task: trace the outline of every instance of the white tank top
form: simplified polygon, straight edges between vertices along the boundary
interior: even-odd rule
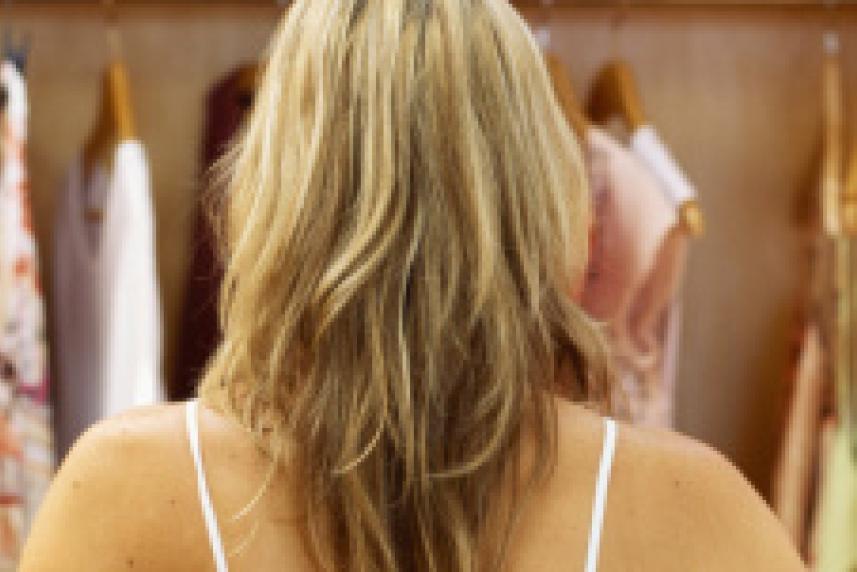
[[[196,470],[198,490],[202,511],[217,572],[228,572],[227,559],[204,470],[201,453],[198,425],[198,400],[193,400],[186,403],[186,423],[191,452]],[[604,419],[605,434],[599,470],[597,475],[586,561],[584,572],[596,572],[604,518],[606,499],[616,447],[617,425],[613,419]]]

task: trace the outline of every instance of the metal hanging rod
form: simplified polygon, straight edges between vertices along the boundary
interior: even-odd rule
[[[651,8],[659,7],[668,8],[789,8],[793,7],[826,9],[857,8],[857,0],[830,1],[826,0],[553,0],[551,4],[553,8],[599,7],[606,8],[636,8],[640,7]],[[213,6],[226,6],[282,7],[289,4],[291,0],[115,0],[115,4],[120,7],[135,6],[181,7],[192,6],[201,8]],[[5,4],[18,8],[56,6],[85,6],[96,7],[103,6],[103,0],[19,0],[11,2],[4,0]],[[522,7],[544,7],[544,0],[510,0],[512,4]]]
[[[552,0],[551,9],[572,10],[584,8],[589,9],[618,10],[675,10],[724,11],[762,11],[793,10],[835,13],[839,11],[857,11],[857,0],[694,0]],[[517,7],[525,9],[544,9],[545,0],[511,0]]]
[[[131,6],[185,7],[190,6],[202,8],[213,6],[223,6],[282,7],[289,4],[291,0],[115,0],[111,3],[120,8]],[[96,7],[103,6],[104,0],[18,0],[10,3],[19,8],[54,6],[88,7]]]
[[[281,9],[289,4],[291,0],[112,0],[111,9],[119,11],[128,8],[182,9],[189,8],[200,10],[210,8],[232,7],[237,8],[258,8]],[[104,9],[104,0],[19,0],[12,2],[4,0],[8,4],[9,9],[19,11],[39,11],[49,9]]]
[[[839,12],[857,12],[857,0],[639,0],[553,0],[552,9],[564,10],[587,9],[616,10],[670,10],[743,12],[748,11],[805,11],[834,13]],[[117,11],[128,8],[139,9],[189,9],[199,10],[228,7],[233,8],[282,10],[291,0],[115,0]],[[52,9],[67,9],[72,10],[80,8],[100,9],[104,4],[99,0],[20,0],[10,3],[9,10],[31,12]],[[544,8],[544,0],[509,0],[516,6],[524,10]]]

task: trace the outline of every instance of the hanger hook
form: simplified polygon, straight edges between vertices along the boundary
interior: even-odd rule
[[[14,62],[18,69],[23,74],[26,68],[31,43],[29,32],[18,30],[17,35],[13,29],[11,13],[13,5],[13,0],[3,0],[2,7],[2,14],[5,18],[0,18],[2,22],[2,47],[3,57],[8,60]]]
[[[121,41],[118,26],[118,12],[116,0],[101,0],[102,7],[104,11],[104,18],[106,30],[108,54],[113,60],[117,60],[121,59]]]
[[[5,27],[6,33],[4,34],[8,37],[11,33],[10,13],[12,5],[12,0],[3,0],[3,10],[5,18]]]
[[[626,23],[628,18],[628,10],[629,0],[618,0],[615,6],[610,25],[612,45],[613,54],[614,58],[619,56],[619,42],[620,34]]]
[[[825,53],[830,56],[835,56],[839,54],[840,50],[840,40],[839,35],[836,31],[828,30],[823,34],[823,44]]]
[[[614,34],[618,34],[625,23],[627,19],[627,2],[622,0],[616,3],[611,24],[611,28]]]
[[[107,23],[111,25],[115,25],[118,20],[117,8],[115,0],[102,0],[102,6],[104,13],[104,18]]]
[[[541,20],[540,24],[536,30],[535,35],[540,47],[543,51],[547,51],[549,49],[551,41],[551,32],[550,28],[551,14],[554,3],[554,0],[540,0],[540,4],[542,9]]]
[[[108,36],[114,35],[118,27],[118,14],[116,0],[101,0],[101,4],[103,12],[104,23],[107,30]]]
[[[831,38],[835,38],[838,47],[839,34],[838,31],[839,27],[837,26],[838,18],[837,18],[840,6],[840,0],[822,0],[822,5],[826,10],[828,17],[825,25],[826,29],[824,43],[827,45],[832,42]]]

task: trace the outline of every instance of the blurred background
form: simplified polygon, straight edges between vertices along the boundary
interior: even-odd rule
[[[857,4],[817,0],[701,1],[686,0],[513,1],[536,32],[564,107],[585,147],[592,177],[617,202],[660,223],[618,223],[641,256],[640,272],[662,274],[634,285],[654,307],[604,314],[604,321],[652,319],[653,363],[629,358],[619,364],[632,399],[626,415],[636,422],[669,426],[712,445],[727,455],[778,511],[804,554],[822,570],[852,570],[856,510],[823,509],[826,505],[856,506],[857,435],[851,359],[857,356],[857,337],[852,345],[852,267],[853,196],[857,196],[857,142],[851,118],[857,111]],[[2,440],[0,550],[12,570],[20,543],[55,464],[82,429],[95,420],[133,403],[188,396],[217,333],[212,321],[217,274],[198,207],[206,184],[205,172],[249,109],[267,44],[286,6],[274,1],[31,1],[0,2],[0,43],[4,50],[4,128],[0,187],[0,306],[4,420],[11,436]],[[621,172],[643,168],[663,197],[634,210],[644,191],[630,197]],[[133,368],[123,375],[119,356]]]

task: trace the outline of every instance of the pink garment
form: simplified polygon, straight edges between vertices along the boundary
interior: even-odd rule
[[[670,426],[672,421],[673,383],[664,384],[664,373],[675,369],[664,361],[667,340],[675,338],[677,323],[670,320],[669,308],[674,301],[684,266],[687,238],[677,233],[677,213],[658,181],[638,157],[603,131],[592,127],[588,134],[588,154],[591,183],[596,212],[591,258],[581,304],[591,315],[607,324],[617,365],[620,369],[629,410],[624,412],[632,421],[649,425]]]
[[[626,325],[637,293],[647,281],[663,237],[676,221],[675,209],[665,200],[659,184],[637,158],[605,132],[592,127],[588,133],[588,154],[591,184],[595,208],[595,224],[591,257],[583,299],[583,306],[596,318],[614,324],[624,317]]]
[[[637,347],[641,348],[650,360],[654,360],[659,346],[663,345],[666,315],[674,301],[683,280],[689,240],[687,233],[678,226],[674,226],[664,236],[651,271],[635,302],[632,315],[631,334]]]
[[[669,398],[657,414],[661,420],[665,420],[665,426],[673,427],[675,423],[675,410],[674,406],[677,387],[679,364],[678,356],[680,343],[682,318],[683,314],[682,303],[678,298],[673,302],[667,313],[667,320],[663,356],[662,385]]]

